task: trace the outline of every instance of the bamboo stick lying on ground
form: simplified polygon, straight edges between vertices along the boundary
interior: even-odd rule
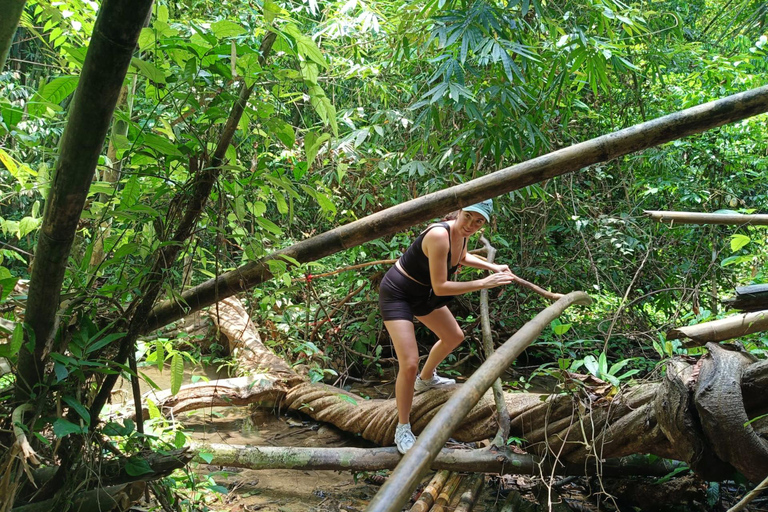
[[[411,508],[409,512],[428,512],[431,508],[446,482],[451,474],[451,472],[447,470],[441,470],[436,472],[436,473],[419,498]]]

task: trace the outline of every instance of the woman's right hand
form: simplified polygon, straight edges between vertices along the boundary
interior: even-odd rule
[[[500,272],[498,273],[494,273],[488,276],[481,280],[484,289],[488,289],[509,284],[513,282],[516,276],[510,272]]]

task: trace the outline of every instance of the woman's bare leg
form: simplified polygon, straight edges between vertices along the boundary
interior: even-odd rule
[[[414,394],[414,385],[418,370],[418,349],[415,337],[414,326],[412,322],[407,320],[392,320],[383,322],[392,340],[396,353],[399,365],[396,383],[395,392],[399,423],[403,424],[408,423]]]
[[[465,335],[455,318],[448,308],[444,306],[424,316],[417,317],[424,325],[437,335],[439,339],[432,348],[419,376],[424,380],[430,379],[434,373],[438,365],[464,340]]]

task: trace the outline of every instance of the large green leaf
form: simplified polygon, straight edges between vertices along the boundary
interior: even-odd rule
[[[211,24],[211,30],[217,38],[224,38],[235,37],[246,33],[246,30],[240,25],[234,22],[227,20],[222,20]]]
[[[133,65],[141,75],[154,82],[160,84],[165,84],[166,80],[164,72],[151,63],[135,57],[131,60],[132,67]]]
[[[180,353],[174,353],[171,360],[171,392],[174,396],[178,392],[182,384],[183,378],[184,367],[184,363],[183,358]]]
[[[38,93],[44,100],[55,104],[59,104],[76,90],[79,80],[79,76],[62,76],[54,79],[42,87]]]

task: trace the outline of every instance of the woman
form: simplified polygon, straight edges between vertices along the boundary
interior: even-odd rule
[[[416,439],[411,430],[409,419],[414,393],[424,391],[430,388],[455,384],[454,380],[441,377],[435,374],[436,367],[464,340],[464,334],[453,315],[446,306],[452,296],[511,283],[515,277],[506,265],[495,265],[467,253],[467,239],[490,221],[493,205],[490,199],[460,210],[456,219],[431,225],[419,236],[383,278],[380,289],[379,303],[385,326],[393,342],[399,365],[395,391],[399,422],[395,435],[398,451],[403,454],[412,447]],[[413,322],[414,316],[440,338],[432,348],[420,374],[418,374],[418,351]],[[494,272],[485,278],[463,282],[449,280],[461,264]]]

